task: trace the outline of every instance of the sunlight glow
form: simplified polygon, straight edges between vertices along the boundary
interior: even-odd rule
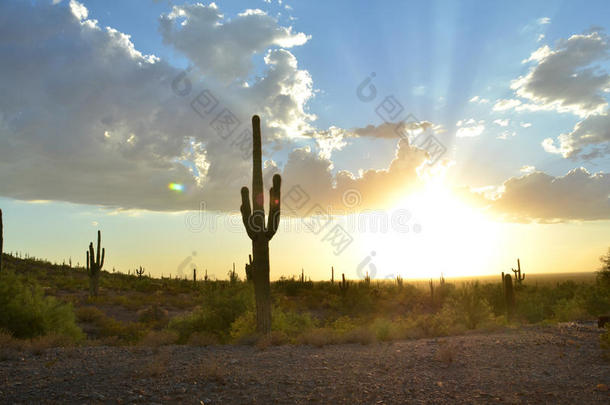
[[[498,272],[492,265],[494,256],[501,250],[499,239],[501,225],[491,220],[483,213],[459,200],[443,182],[438,179],[429,179],[424,188],[406,197],[395,206],[394,210],[408,210],[411,214],[411,232],[396,232],[395,228],[384,234],[363,234],[364,245],[362,249],[363,255],[375,251],[375,265],[378,270],[376,278],[393,278],[397,275],[407,278],[438,278],[442,272],[445,276],[454,277],[465,275],[480,275]],[[420,232],[412,232],[420,226]]]
[[[168,188],[171,190],[179,192],[183,192],[185,188],[183,184],[177,183],[172,183],[169,183]]]

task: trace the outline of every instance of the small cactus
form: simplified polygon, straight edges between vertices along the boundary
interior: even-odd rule
[[[135,274],[139,277],[137,278],[141,278],[144,274],[145,270],[144,270],[141,265],[138,270],[138,268],[135,269]]]
[[[90,243],[89,248],[87,252],[87,272],[89,276],[90,284],[90,296],[94,297],[98,296],[100,274],[103,267],[105,255],[105,248],[101,249],[101,231],[98,230],[97,249],[97,256],[92,242]],[[101,258],[100,255],[100,249],[101,251]]]
[[[518,264],[518,268],[516,269],[511,269],[515,275],[515,282],[520,286],[525,278],[525,273],[521,274],[520,261],[520,259],[517,259]]]
[[[350,282],[346,281],[345,275],[346,274],[342,273],[342,281],[340,285],[339,283],[339,287],[342,294],[345,294],[347,291],[349,287],[349,283]]]
[[[196,268],[193,268],[193,281],[195,285],[197,280],[196,276],[197,278],[196,273]]]
[[[334,284],[334,266],[331,266],[331,284]]]
[[[398,287],[402,288],[403,284],[403,278],[399,275],[397,275],[396,278],[396,283]]]

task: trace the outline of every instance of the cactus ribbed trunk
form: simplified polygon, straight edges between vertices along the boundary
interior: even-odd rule
[[[97,250],[97,256],[95,253],[94,247],[92,242],[90,243],[89,248],[87,252],[87,271],[89,276],[90,284],[90,297],[97,297],[99,289],[99,280],[101,271],[103,267],[105,255],[105,249],[101,249],[101,233],[98,229]]]
[[[265,227],[265,218],[262,167],[262,145],[260,125],[260,118],[256,115],[252,117],[253,135],[253,165],[252,188],[252,199],[251,204],[248,187],[242,187],[241,192],[242,204],[240,208],[243,223],[249,237],[252,241],[252,252],[253,258],[251,266],[251,276],[254,284],[257,320],[256,331],[262,334],[268,334],[271,330],[271,304],[270,283],[269,242],[275,234],[278,228],[280,219],[280,198],[281,178],[277,173],[273,178],[273,185],[270,190],[269,211],[267,224]]]
[[[512,320],[514,318],[515,300],[514,292],[513,287],[512,278],[509,274],[505,274],[504,279],[504,291],[505,301],[507,312],[507,316],[508,320]]]

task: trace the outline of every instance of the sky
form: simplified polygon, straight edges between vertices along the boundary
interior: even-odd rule
[[[610,9],[608,2],[524,1],[520,2],[442,1],[419,2],[221,1],[210,3],[164,1],[5,1],[0,4],[0,205],[4,213],[4,249],[60,262],[84,263],[86,248],[100,228],[106,253],[105,269],[125,272],[141,265],[154,276],[191,274],[192,267],[222,280],[234,262],[242,277],[251,245],[239,217],[240,187],[251,184],[251,115],[261,115],[266,190],[274,173],[282,174],[282,223],[270,246],[271,279],[300,274],[302,268],[311,279],[329,279],[331,266],[351,279],[368,273],[375,278],[427,278],[498,274],[515,266],[518,256],[526,273],[595,271],[610,242],[610,45],[607,34]]]

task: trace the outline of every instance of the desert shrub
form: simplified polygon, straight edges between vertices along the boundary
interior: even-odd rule
[[[0,328],[10,332],[15,338],[31,338],[52,333],[67,336],[75,340],[83,339],[83,334],[76,324],[74,312],[71,305],[62,303],[53,297],[45,297],[42,290],[36,282],[30,281],[26,284],[23,280],[12,273],[4,271],[0,276]]]
[[[144,324],[137,322],[122,322],[108,316],[103,312],[97,308],[92,306],[78,308],[76,315],[80,322],[89,323],[95,326],[95,330],[92,333],[97,337],[101,338],[114,344],[111,340],[116,339],[118,343],[135,343],[148,333],[148,329]]]
[[[238,318],[249,310],[253,305],[252,292],[248,285],[241,288],[232,288],[213,290],[209,290],[207,295],[204,300],[204,305],[198,308],[189,314],[172,319],[169,323],[168,328],[177,331],[180,337],[179,342],[183,343],[187,342],[191,334],[195,332],[205,332],[216,335],[220,342],[225,342],[230,338],[231,326]]]
[[[315,327],[315,321],[308,312],[301,313],[290,311],[285,311],[280,308],[275,307],[272,312],[272,332],[278,332],[286,335],[286,340],[293,341],[301,334]],[[256,319],[253,311],[248,311],[240,316],[231,326],[230,336],[235,341],[243,341],[243,339],[255,334],[256,324]]]
[[[297,339],[297,343],[301,344],[310,345],[317,347],[322,347],[326,345],[334,344],[338,342],[338,340],[336,332],[329,328],[316,328],[303,332]]]
[[[203,346],[214,345],[219,343],[218,337],[212,334],[204,332],[193,332],[190,336],[187,342],[188,345],[195,346]]]
[[[466,284],[460,288],[455,290],[451,296],[447,299],[445,304],[442,309],[442,314],[443,320],[450,325],[460,325],[464,326],[468,329],[476,329],[480,324],[490,321],[492,317],[491,308],[486,300],[482,297],[482,292],[478,283]]]
[[[376,337],[376,340],[383,341],[387,341],[391,340],[392,336],[392,323],[390,320],[383,318],[376,318],[371,325],[371,328]]]
[[[169,316],[168,311],[162,308],[159,305],[155,304],[138,312],[138,321],[155,326],[160,327],[166,326],[169,321]]]
[[[344,343],[358,343],[364,345],[368,345],[376,342],[376,337],[375,332],[365,326],[361,326],[354,329],[348,331],[339,337],[340,341]]]
[[[575,297],[571,299],[566,299],[564,298],[555,303],[552,308],[555,320],[562,322],[586,319],[588,315],[585,306],[584,300],[578,297]]]

